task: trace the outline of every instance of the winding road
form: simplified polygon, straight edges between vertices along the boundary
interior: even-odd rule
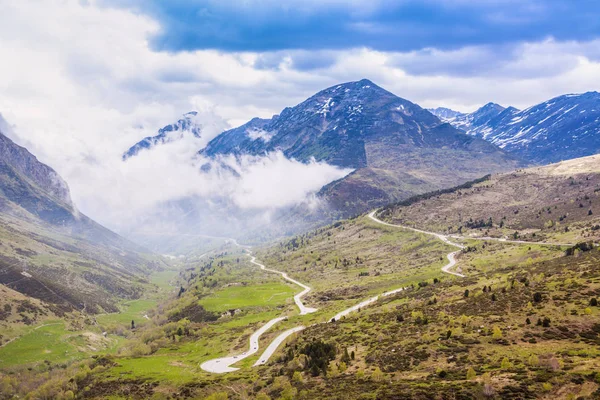
[[[286,319],[288,317],[278,317],[269,321],[259,329],[252,334],[249,340],[249,350],[241,354],[237,355],[214,359],[202,363],[200,367],[207,372],[218,373],[224,373],[236,371],[238,369],[230,366],[258,352],[260,336],[267,331],[274,325],[279,322]],[[301,315],[305,315],[317,311],[317,309],[305,306],[301,300],[312,288],[290,277],[286,273],[276,270],[268,268],[264,265],[256,261],[256,257],[252,256],[252,252],[249,250],[250,246],[241,245],[233,239],[230,239],[235,245],[245,249],[250,258],[250,262],[258,266],[263,270],[281,275],[284,279],[297,285],[305,289],[294,296],[294,301],[299,309]],[[290,335],[305,328],[301,326],[284,332],[274,339],[259,359],[255,365],[264,364],[271,356],[282,342]]]
[[[256,257],[252,256],[250,262],[258,266],[263,270],[278,274],[282,276],[286,280],[295,284],[303,288],[304,290],[294,296],[294,301],[298,307],[300,311],[300,315],[304,315],[318,311],[314,308],[307,307],[302,303],[301,298],[309,292],[311,288],[290,277],[286,273],[276,270],[268,268],[262,264],[256,262]],[[248,249],[247,252],[251,253]]]
[[[522,244],[533,244],[551,246],[572,246],[568,243],[531,242],[489,237],[468,237],[456,235],[445,235],[402,225],[388,223],[377,218],[376,215],[377,209],[367,215],[373,221],[383,225],[412,231],[432,236],[451,246],[460,249],[447,254],[448,263],[441,268],[442,272],[460,277],[466,276],[451,269],[457,264],[456,255],[466,247],[449,239],[451,238],[465,240],[469,239],[476,240],[490,240],[509,243]],[[287,318],[279,317],[268,322],[250,336],[250,350],[238,355],[215,359],[204,362],[200,367],[206,371],[216,373],[224,373],[239,370],[230,366],[258,352],[260,336],[278,322]],[[306,307],[301,300],[312,288],[290,277],[285,273],[277,270],[271,269],[256,261],[256,257],[251,255],[250,246],[240,245],[237,241],[230,239],[235,245],[245,249],[251,258],[251,262],[266,271],[279,274],[285,279],[303,288],[303,291],[294,296],[294,300],[300,311],[300,316],[317,311],[317,309]],[[272,341],[253,366],[264,365],[276,351],[281,344],[291,335],[305,329],[304,325],[285,330]],[[380,298],[396,294],[406,288],[398,288],[370,298],[363,301],[338,313],[327,322],[339,320],[349,314],[375,302]]]
[[[379,219],[375,216],[377,209],[368,214],[368,217],[375,222],[387,226],[409,230],[420,233],[428,235],[434,236],[440,240],[447,244],[458,248],[462,250],[466,247],[458,243],[453,242],[445,235],[440,234],[435,232],[431,232],[410,227],[401,225],[387,223]],[[448,264],[442,267],[442,272],[460,277],[464,277],[466,276],[458,272],[453,271],[449,270],[456,265],[456,255],[461,251],[459,250],[447,254]]]

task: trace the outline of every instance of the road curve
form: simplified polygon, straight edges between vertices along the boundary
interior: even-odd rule
[[[256,257],[250,255],[251,259],[250,262],[258,266],[263,270],[279,274],[286,280],[295,284],[303,288],[304,290],[294,296],[294,300],[300,311],[300,315],[304,315],[318,311],[314,308],[307,307],[302,303],[301,298],[309,292],[311,288],[290,277],[286,273],[276,270],[268,268],[260,263],[256,262]],[[248,250],[249,254],[251,252]]]
[[[298,326],[285,331],[276,337],[269,345],[253,366],[257,366],[265,364],[275,352],[280,345],[291,335],[304,329],[304,326]]]
[[[435,232],[431,232],[418,229],[406,226],[388,223],[383,221],[379,219],[375,216],[377,209],[368,214],[368,217],[372,220],[376,222],[387,226],[405,229],[428,235],[434,236],[445,243],[463,250],[466,247],[458,243],[453,242],[446,236]],[[448,264],[442,267],[442,272],[460,277],[466,277],[463,274],[449,270],[456,265],[456,256],[461,250],[447,254]]]
[[[202,363],[200,367],[207,372],[218,373],[225,373],[239,370],[230,366],[256,353],[259,348],[259,342],[260,336],[271,328],[275,324],[287,318],[285,317],[278,317],[269,321],[264,325],[252,334],[249,340],[249,350],[239,355],[224,357],[210,360]],[[305,315],[317,311],[317,309],[305,306],[302,302],[301,298],[309,292],[311,288],[290,277],[286,273],[276,270],[268,268],[264,265],[256,261],[256,258],[249,249],[251,247],[238,244],[234,239],[230,239],[235,245],[245,249],[250,258],[250,262],[258,266],[263,270],[281,275],[285,279],[303,288],[303,291],[294,296],[294,301],[300,311],[300,315]],[[255,365],[266,363],[277,348],[288,336],[300,330],[304,329],[304,327],[297,327],[284,332],[274,339]]]
[[[259,337],[277,323],[285,319],[287,317],[278,317],[268,322],[250,336],[249,343],[249,350],[239,355],[237,355],[209,360],[200,365],[202,369],[208,372],[217,373],[223,373],[236,371],[237,369],[229,366],[240,361],[256,353],[259,348]]]

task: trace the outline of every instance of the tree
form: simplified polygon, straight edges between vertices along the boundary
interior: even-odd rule
[[[131,322],[131,328],[132,330],[135,329],[135,323],[133,319]]]
[[[539,359],[537,355],[533,354],[529,357],[528,362],[528,364],[533,367],[535,367],[539,365]]]
[[[296,371],[293,373],[292,380],[293,381],[298,383],[302,383],[303,382],[303,378],[301,373],[300,371]]]
[[[542,326],[544,327],[548,327],[550,326],[550,322],[551,322],[549,318],[547,317],[545,317],[542,322]]]
[[[471,380],[475,379],[476,375],[476,374],[475,370],[471,367],[469,367],[466,374],[466,378],[467,380]]]
[[[494,302],[496,301],[496,295],[494,292],[491,297],[491,301]]]
[[[351,355],[351,360],[355,360],[355,352],[353,351],[351,351],[350,357]]]
[[[348,364],[349,363],[351,359],[349,354],[347,348],[344,348],[344,350],[343,354],[341,358],[341,362]]]
[[[598,300],[596,298],[592,298],[590,301],[589,305],[593,307],[597,307],[598,305]]]
[[[502,331],[498,326],[494,326],[493,329],[493,336],[492,334],[493,339],[501,339],[502,337]]]
[[[464,297],[467,298],[469,297],[469,291],[467,288],[464,292]]]
[[[526,324],[529,325],[531,324],[531,322],[530,318],[527,318],[526,320]]]
[[[535,303],[540,303],[542,300],[542,294],[539,292],[537,292],[533,294],[533,299]]]
[[[446,339],[449,339],[450,338],[452,334],[452,330],[448,330],[446,334]]]
[[[380,368],[378,367],[376,367],[371,376],[371,379],[376,382],[379,382],[383,380],[384,376],[384,375]]]

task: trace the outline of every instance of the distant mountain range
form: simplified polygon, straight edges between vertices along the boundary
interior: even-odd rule
[[[67,311],[84,309],[88,312],[117,311],[116,303],[118,299],[132,299],[140,296],[148,283],[145,278],[150,271],[161,268],[161,262],[143,249],[98,224],[78,211],[72,202],[67,185],[53,169],[40,162],[24,148],[17,145],[0,131],[0,238],[0,285],[37,299],[41,300],[57,314]]]
[[[482,138],[527,161],[536,164],[544,164],[596,154],[600,151],[600,92],[588,92],[583,94],[571,94],[560,96],[521,111],[513,107],[506,108],[490,102],[473,113],[465,114],[442,108],[432,109],[431,111],[447,122],[471,135]]]

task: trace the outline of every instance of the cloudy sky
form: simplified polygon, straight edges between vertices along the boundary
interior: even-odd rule
[[[84,212],[115,229],[133,209],[143,209],[173,198],[217,190],[223,186],[213,181],[197,180],[188,162],[198,143],[173,145],[162,153],[148,155],[137,165],[120,162],[121,153],[134,143],[191,110],[200,110],[207,140],[226,127],[238,125],[255,116],[268,117],[335,83],[367,78],[398,95],[426,107],[445,106],[468,112],[489,101],[523,108],[560,94],[600,90],[600,4],[595,0],[284,0],[171,0],[70,0],[20,1],[0,0],[0,113],[13,127],[12,137],[58,171],[70,183],[75,201]],[[321,180],[303,186],[293,199],[260,189],[261,173],[279,165],[303,177],[307,172],[291,161],[274,155],[268,160],[239,166],[249,171],[247,181],[228,187],[234,198],[244,198],[246,208],[277,198],[285,205],[319,187]],[[315,164],[309,173],[333,179],[346,172]]]

